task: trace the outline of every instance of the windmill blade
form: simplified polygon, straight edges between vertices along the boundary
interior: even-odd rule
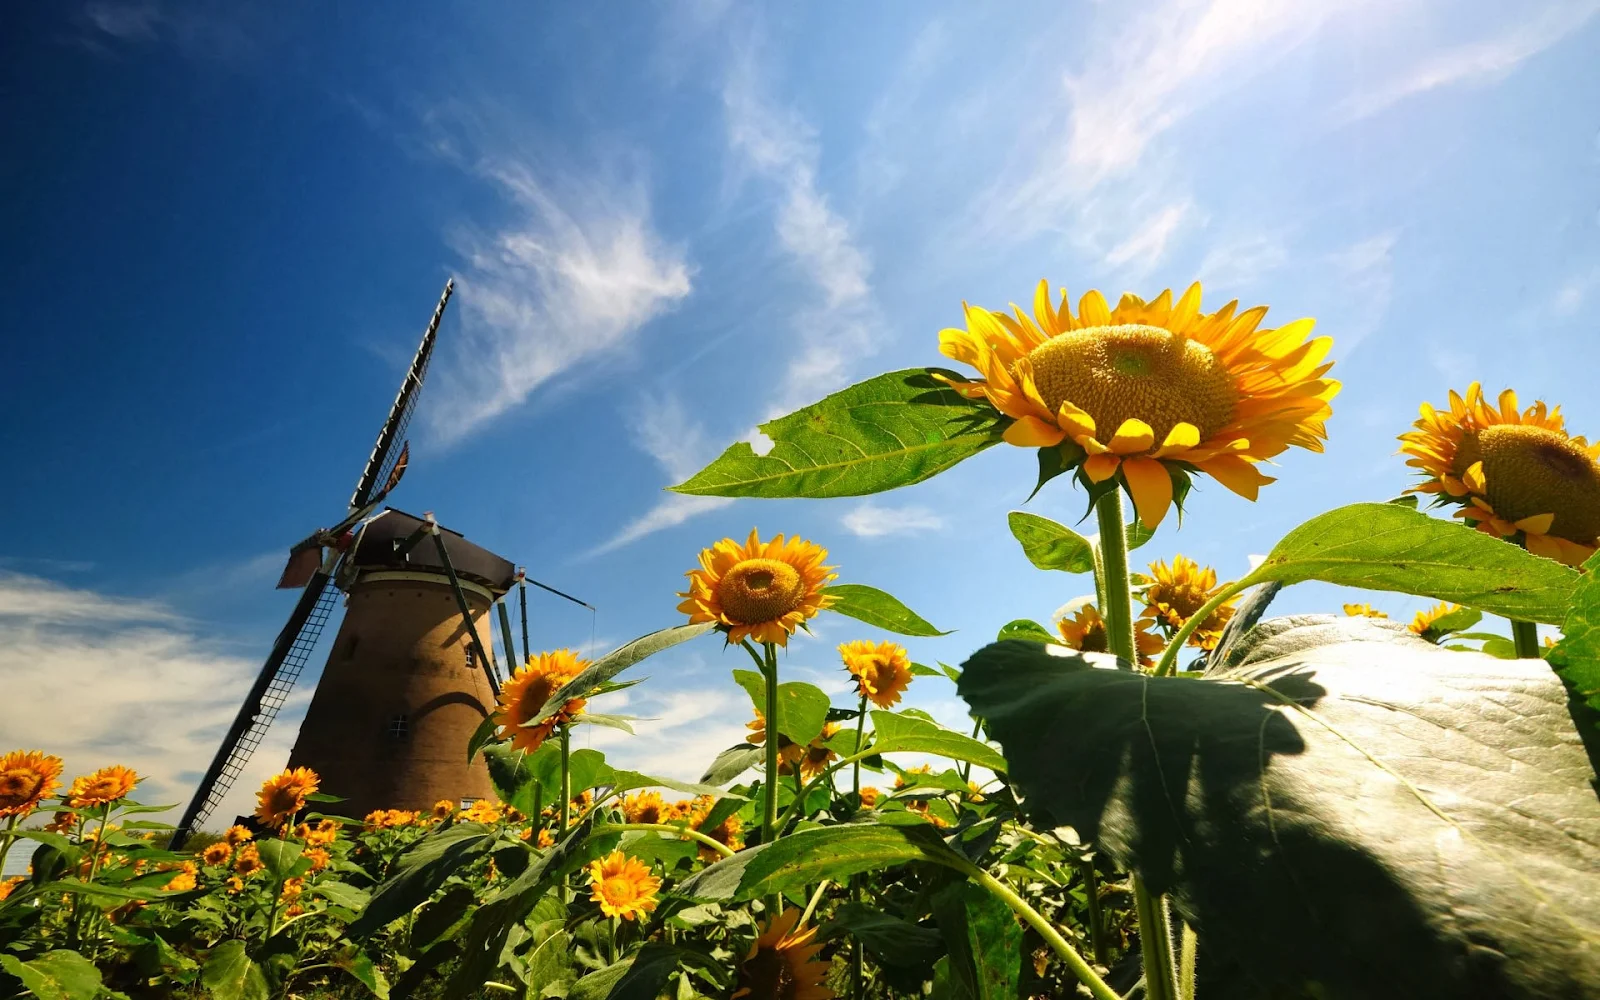
[[[402,449],[398,455],[394,454],[394,444],[403,438],[415,409],[417,401],[431,358],[439,327],[447,304],[453,293],[454,284],[451,278],[446,284],[423,336],[411,365],[403,379],[387,419],[380,430],[377,440],[350,502],[351,509],[364,508],[374,501],[374,492],[380,483],[385,484],[385,492],[395,484],[404,470],[401,460],[408,460],[408,449]]]
[[[259,745],[310,658],[321,633],[337,605],[339,590],[330,585],[333,566],[325,564],[315,571],[275,643],[185,811],[171,842],[172,849],[180,849],[190,833],[206,820],[223,799]]]

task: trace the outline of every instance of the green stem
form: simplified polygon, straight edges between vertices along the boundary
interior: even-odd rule
[[[1514,620],[1510,621],[1513,641],[1517,658],[1534,659],[1542,659],[1537,632],[1537,625],[1532,622]]]
[[[810,920],[826,889],[830,883],[828,878],[819,883],[794,928],[794,932],[798,933]]]
[[[864,693],[860,698],[856,739],[854,751],[857,755],[861,752],[864,738],[864,722],[868,698]],[[860,765],[858,760],[853,767],[853,790],[859,799],[860,789]]]
[[[803,787],[800,797],[795,799],[776,823],[776,830],[781,831],[787,829],[805,800],[816,786],[825,780],[830,780],[832,775],[840,769],[874,755],[876,751],[870,748],[837,761],[825,769]]]
[[[937,854],[929,853],[929,858],[968,876],[1004,902],[1039,933],[1097,1000],[1121,1000],[1120,996],[1105,982],[1049,921],[1009,887],[962,857],[951,852],[941,852]]]
[[[662,832],[689,838],[715,850],[725,857],[731,856],[736,853],[733,849],[698,831],[670,824],[623,823],[598,825],[592,830],[592,835],[633,830]]]
[[[764,643],[763,673],[765,682],[765,788],[762,830],[762,844],[770,844],[774,838],[777,825],[777,795],[779,783],[779,745],[781,738],[777,726],[778,702],[778,669],[774,644]]]
[[[969,781],[972,765],[970,760],[962,763],[961,777],[964,782]],[[973,731],[970,738],[977,740],[982,730],[983,720],[975,717]]]
[[[563,725],[560,729],[560,795],[561,799],[558,824],[558,833],[565,834],[568,828],[571,796],[570,752],[570,728]]]
[[[5,860],[16,837],[14,831],[17,824],[20,819],[20,815],[14,814],[8,819],[3,836],[0,836],[0,870],[3,870]]]
[[[1172,638],[1153,672],[1155,676],[1166,676],[1175,673],[1177,656],[1190,635],[1212,616],[1215,611],[1238,594],[1254,585],[1255,581],[1246,578],[1224,586],[1193,615],[1189,618]]]
[[[1102,609],[1110,651],[1130,664],[1137,664],[1132,615],[1132,601],[1121,490],[1113,489],[1104,494],[1096,502],[1103,562],[1105,605]],[[1164,920],[1165,903],[1147,891],[1138,875],[1132,875],[1148,1000],[1175,1000],[1176,986],[1168,921]],[[1176,637],[1163,658],[1163,666],[1179,646],[1180,640]],[[1207,613],[1202,611],[1184,625],[1197,627]]]
[[[861,1000],[864,986],[864,951],[860,940],[852,936],[850,955],[850,1000]],[[864,692],[859,699],[857,737],[854,750],[857,756],[861,753],[864,741],[864,724],[868,697]],[[850,897],[853,902],[861,902],[864,896],[862,876],[858,873],[850,877]],[[860,760],[852,762],[853,779],[852,785],[859,806],[860,786]]]
[[[1091,945],[1097,964],[1103,967],[1109,967],[1110,963],[1109,951],[1106,940],[1104,917],[1100,899],[1098,878],[1092,859],[1078,861],[1077,865],[1084,884],[1087,904]]]
[[[1194,1000],[1196,987],[1197,934],[1192,928],[1185,922],[1182,926],[1179,962],[1179,1000]]]

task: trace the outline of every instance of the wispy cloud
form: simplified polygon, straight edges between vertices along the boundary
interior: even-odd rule
[[[1557,318],[1565,318],[1575,315],[1583,305],[1596,291],[1600,291],[1600,266],[1596,266],[1583,273],[1576,274],[1567,279],[1557,290],[1551,302],[1551,311]]]
[[[1544,7],[1537,15],[1491,37],[1429,54],[1405,72],[1346,100],[1335,110],[1335,120],[1346,123],[1376,115],[1409,98],[1443,88],[1466,84],[1493,82],[1502,79],[1526,61],[1584,27],[1600,9],[1595,0],[1572,3],[1560,3]],[[1519,13],[1527,8],[1513,5]]]
[[[1342,298],[1356,305],[1356,313],[1346,319],[1337,342],[1340,349],[1347,355],[1375,330],[1388,310],[1394,287],[1394,249],[1400,237],[1399,230],[1388,230],[1357,242],[1334,252],[1328,256],[1335,280],[1344,290]]]
[[[1143,271],[1155,266],[1165,256],[1168,245],[1176,231],[1192,213],[1192,204],[1186,200],[1165,206],[1150,216],[1129,235],[1106,252],[1105,261],[1113,267],[1131,267],[1135,270]]]
[[[507,195],[522,217],[491,235],[465,237],[466,268],[459,281],[463,326],[462,346],[452,355],[457,361],[441,373],[442,395],[429,410],[438,435],[450,441],[523,402],[537,388],[592,356],[620,350],[647,325],[691,292],[691,272],[683,248],[669,243],[652,227],[647,193],[637,181],[615,185],[565,176],[559,183],[559,193],[520,162],[495,162],[477,168]]]
[[[841,525],[856,536],[869,538],[896,535],[913,534],[942,529],[945,523],[943,518],[928,508],[920,506],[893,507],[879,505],[869,500],[858,505],[841,518]]]
[[[1207,251],[1198,269],[1198,278],[1209,287],[1242,290],[1252,285],[1264,276],[1283,267],[1288,261],[1287,247],[1279,234],[1253,234],[1219,242]]]
[[[156,38],[156,28],[162,20],[161,11],[151,2],[130,2],[120,3],[97,0],[86,4],[83,9],[84,18],[97,30],[120,41],[145,41]]]

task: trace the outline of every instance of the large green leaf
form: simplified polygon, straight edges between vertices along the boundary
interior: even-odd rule
[[[346,933],[353,940],[359,941],[409,913],[430,898],[455,871],[466,867],[494,847],[493,831],[481,824],[461,823],[424,837],[398,859],[391,877],[379,886],[359,918],[348,926]]]
[[[839,881],[852,874],[885,868],[919,858],[923,853],[910,829],[876,824],[852,824],[803,830],[777,840],[744,862],[736,898],[746,899],[798,889],[828,879]],[[717,863],[723,866],[735,861],[737,855]]]
[[[629,958],[587,975],[578,980],[567,994],[567,1000],[654,1000],[679,965],[679,951],[673,946],[657,942],[649,942]]]
[[[368,890],[330,879],[323,879],[311,887],[311,891],[324,897],[332,904],[357,913],[361,912],[370,902],[371,896]]]
[[[950,884],[933,897],[933,911],[949,951],[948,973],[960,987],[952,992],[979,1000],[1013,1000],[1018,997],[1022,977],[1023,933],[1016,917],[1006,904],[978,885],[964,881]]]
[[[933,754],[986,767],[996,771],[1006,771],[1006,759],[992,748],[973,738],[914,717],[887,711],[873,711],[874,741],[871,748],[879,753],[904,752],[919,752]]]
[[[846,903],[836,909],[829,923],[822,929],[821,936],[824,940],[847,934],[861,942],[877,961],[884,964],[915,969],[928,969],[945,950],[939,933],[887,913],[876,906],[863,903]]]
[[[1522,1000],[1600,995],[1600,811],[1591,765],[1568,714],[1566,691],[1543,662],[1447,651],[1410,636],[1397,624],[1323,616],[1259,624],[1232,666],[1199,679],[1148,676],[1052,647],[1012,642],[989,646],[968,660],[959,690],[1007,752],[1010,779],[1040,827],[1069,825],[1159,892],[1168,892],[1212,959],[1202,961],[1202,996],[1316,995],[1330,1000],[1424,996],[1441,1000]]]
[[[699,781],[703,785],[719,786],[729,783],[753,767],[760,766],[764,760],[765,748],[749,744],[739,744],[720,753]]]
[[[803,409],[760,425],[760,429],[774,444],[766,454],[758,455],[747,441],[736,442],[708,466],[671,490],[692,495],[768,498],[858,496],[918,483],[997,443],[1007,421],[985,402],[968,400],[934,377],[936,373],[959,379],[954,373],[931,368],[890,372],[849,387]]]
[[[820,734],[824,726],[829,706],[829,697],[816,686],[800,682],[784,682],[777,686],[777,717],[775,725],[780,733],[799,744],[808,744]],[[756,711],[765,713],[765,677],[756,671],[736,670],[732,672],[735,680],[749,694]]]
[[[257,848],[259,856],[269,874],[280,880],[289,877],[292,869],[303,853],[303,846],[297,842],[276,838],[257,840]]]
[[[46,952],[36,958],[25,962],[10,954],[0,955],[0,966],[23,983],[24,987],[42,1000],[92,1000],[102,990],[102,977],[95,965],[76,951],[60,949]]]
[[[1053,634],[1037,622],[1027,619],[1016,619],[1003,626],[996,635],[997,640],[1014,639],[1021,639],[1038,642],[1060,642],[1059,637]]]
[[[509,742],[489,745],[483,748],[484,759],[495,792],[501,801],[516,808],[527,815],[536,815],[541,762],[545,764],[545,770],[549,771],[549,759],[554,759],[555,770],[559,770],[559,740],[549,740],[532,753],[512,746]]]
[[[1021,545],[1026,556],[1036,568],[1077,574],[1092,573],[1094,568],[1094,552],[1097,536],[1087,537],[1049,518],[1023,511],[1013,511],[1008,514],[1008,523],[1013,535]],[[1153,537],[1154,532],[1144,527],[1137,518],[1126,527],[1127,546],[1130,550],[1138,548]]]
[[[1285,584],[1314,580],[1354,587],[1429,596],[1515,619],[1561,625],[1580,577],[1575,570],[1470,528],[1391,503],[1359,503],[1329,511],[1302,524],[1279,541],[1265,561],[1242,582],[1252,584],[1275,580]]]
[[[262,968],[247,954],[243,940],[229,939],[213,948],[202,969],[201,981],[215,1000],[266,1000],[269,994]]]
[[[950,634],[934,627],[890,594],[868,586],[857,584],[842,584],[823,588],[823,594],[833,599],[827,610],[854,618],[874,626],[897,634],[918,637],[934,637]]]
[[[1571,609],[1562,627],[1563,638],[1547,656],[1550,663],[1577,697],[1594,709],[1600,710],[1600,554],[1585,564],[1586,572],[1575,593]]]
[[[708,795],[714,798],[727,797],[742,800],[746,797],[716,787],[630,771],[614,770],[610,783],[615,791],[622,792],[643,788],[662,787],[690,795]]]
[[[596,661],[555,692],[536,715],[523,725],[529,726],[536,725],[553,715],[570,699],[584,697],[622,672],[654,654],[704,634],[714,628],[714,623],[699,623],[672,627],[647,634],[628,643]]]

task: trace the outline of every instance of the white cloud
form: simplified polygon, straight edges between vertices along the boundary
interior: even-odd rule
[[[260,663],[226,654],[163,604],[61,586],[38,576],[0,573],[0,675],[5,678],[6,697],[0,701],[0,730],[9,746],[41,749],[64,758],[67,778],[116,762],[131,767],[144,777],[135,797],[148,804],[185,803],[239,706]],[[310,691],[301,691],[292,699],[212,820],[249,811],[255,787],[284,763]],[[160,818],[176,823],[178,809]]]
[[[1343,289],[1342,298],[1353,304],[1354,312],[1343,325],[1336,342],[1347,355],[1376,328],[1387,311],[1394,290],[1393,252],[1400,235],[1398,230],[1390,230],[1362,240],[1329,255],[1336,279]]]
[[[1146,219],[1138,229],[1110,249],[1106,254],[1106,262],[1114,267],[1133,265],[1136,270],[1146,270],[1158,263],[1165,255],[1169,241],[1191,211],[1192,205],[1186,201],[1165,206]]]
[[[1198,269],[1198,278],[1209,287],[1224,289],[1240,289],[1250,286],[1262,277],[1284,266],[1289,259],[1283,239],[1277,234],[1255,234],[1218,243],[1208,250]]]
[[[577,739],[580,744],[604,751],[612,766],[677,780],[697,781],[720,752],[743,741],[751,707],[747,693],[730,683],[714,688],[690,689],[651,694],[644,686],[622,693],[638,697],[607,696],[602,710],[614,713],[626,712],[650,717],[633,722],[634,734],[591,726]]]
[[[1600,10],[1600,3],[1584,0],[1576,3],[1559,3],[1546,7],[1537,16],[1492,37],[1429,54],[1404,73],[1343,102],[1335,112],[1336,121],[1349,122],[1378,114],[1409,98],[1443,88],[1465,84],[1493,82],[1504,78],[1524,62],[1579,30]]]
[[[83,11],[85,17],[96,29],[122,41],[145,41],[155,38],[157,25],[162,19],[161,13],[153,3],[134,2],[130,3],[118,3],[96,0],[85,5]]]
[[[877,537],[902,534],[912,534],[944,528],[944,519],[928,508],[919,506],[895,507],[882,506],[868,501],[858,505],[841,518],[841,523],[847,530],[860,537]]]
[[[1595,267],[1584,273],[1572,276],[1559,287],[1551,302],[1551,310],[1556,317],[1565,318],[1575,315],[1581,307],[1595,291],[1600,290],[1600,267]]]
[[[598,180],[562,182],[559,194],[520,163],[500,162],[481,167],[524,214],[520,220],[487,237],[466,239],[467,266],[459,281],[460,307],[464,315],[461,346],[451,353],[454,363],[440,375],[444,390],[429,411],[440,437],[450,441],[526,400],[532,390],[581,363],[624,347],[643,327],[691,293],[691,273],[682,248],[668,244],[651,226],[648,200],[640,184],[608,185]]]

